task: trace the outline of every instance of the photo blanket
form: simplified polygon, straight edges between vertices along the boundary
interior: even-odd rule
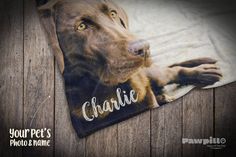
[[[90,0],[82,2],[78,0],[59,0],[45,1],[47,0],[37,0],[40,18],[48,36],[52,48],[64,79],[65,91],[70,112],[72,124],[76,131],[79,137],[84,137],[98,130],[137,115],[142,112],[164,105],[181,97],[187,93],[197,85],[194,83],[184,83],[185,77],[179,75],[169,82],[160,87],[160,85],[146,76],[152,76],[155,70],[142,70],[150,66],[146,60],[147,56],[152,60],[152,65],[161,69],[196,59],[203,58],[210,58],[216,60],[208,66],[215,64],[219,67],[222,76],[220,80],[215,80],[214,83],[205,84],[202,88],[214,88],[236,81],[235,69],[236,61],[236,34],[234,30],[236,26],[235,18],[236,10],[231,4],[222,4],[214,2],[188,2],[144,0],[115,0],[114,2]],[[133,52],[136,56],[126,55],[130,57],[129,62],[124,58],[122,45],[118,45],[125,39],[121,38],[112,43],[112,36],[118,38],[117,31],[124,37],[131,32],[140,39],[143,39],[141,46],[136,43],[128,43],[128,48],[127,52]],[[137,62],[139,56],[146,62],[141,66],[142,71],[132,66]],[[107,13],[109,18],[98,13],[95,6],[101,6],[103,13]],[[79,20],[75,17],[83,13],[87,15]],[[169,75],[165,75],[161,80],[166,80]],[[108,53],[109,48],[114,54]],[[149,43],[147,47],[143,40]],[[110,57],[109,64],[106,59]],[[164,102],[158,97],[163,97]],[[116,57],[119,60],[112,60]],[[104,21],[99,24],[99,20]],[[86,6],[86,10],[82,5]],[[123,45],[127,45],[124,41]],[[125,71],[129,68],[129,72]]]

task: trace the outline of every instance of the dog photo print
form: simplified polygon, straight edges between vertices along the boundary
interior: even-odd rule
[[[65,90],[70,111],[72,123],[79,137],[83,137],[90,134],[95,131],[133,116],[150,109],[157,108],[182,96],[195,87],[206,88],[211,88],[235,81],[235,76],[229,73],[235,66],[235,58],[234,47],[225,51],[216,51],[214,47],[224,48],[227,44],[234,45],[230,42],[222,42],[218,40],[228,40],[223,36],[225,32],[218,32],[218,28],[213,28],[209,29],[208,23],[202,25],[202,13],[187,16],[195,16],[192,21],[175,10],[167,8],[158,9],[152,7],[156,3],[162,3],[154,1],[116,1],[116,3],[111,1],[83,0],[53,0],[38,6],[40,18],[47,34],[53,51],[56,57],[58,65],[63,76],[65,85]],[[177,19],[179,24],[174,26],[171,22]],[[175,39],[177,35],[182,37],[176,43]],[[212,12],[209,9],[205,19]],[[210,24],[214,22],[214,18],[209,20]],[[213,7],[212,13],[216,12]]]

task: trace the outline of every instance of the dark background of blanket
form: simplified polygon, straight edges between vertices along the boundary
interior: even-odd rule
[[[186,96],[170,104],[154,110],[146,112],[135,117],[97,132],[89,137],[82,139],[78,139],[70,121],[68,109],[64,93],[63,81],[53,57],[37,15],[34,1],[30,0],[1,0],[0,5],[0,96],[0,156],[35,156],[39,157],[54,156],[84,156],[88,157],[105,156],[120,156],[124,157],[129,156],[155,156],[176,157],[181,156],[185,157],[194,156],[198,157],[203,156],[234,156],[236,143],[236,109],[235,105],[236,99],[236,83],[230,84],[216,89],[204,90],[194,90]],[[52,128],[53,134],[50,147],[9,147],[9,128]],[[182,145],[182,137],[189,138],[209,138],[210,136],[219,137],[223,137],[227,139],[226,148],[219,150],[213,150],[201,145]],[[234,4],[230,2],[223,1],[232,5]]]

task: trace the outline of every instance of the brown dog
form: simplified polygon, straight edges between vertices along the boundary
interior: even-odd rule
[[[47,33],[60,68],[61,72],[68,77],[76,74],[77,81],[81,80],[85,75],[87,81],[91,81],[88,85],[93,85],[92,81],[99,82],[100,85],[99,90],[104,91],[118,85],[128,83],[138,94],[138,101],[141,102],[146,98],[150,107],[158,107],[160,103],[165,103],[172,100],[162,94],[161,88],[168,84],[174,83],[181,84],[191,84],[199,86],[211,85],[220,80],[221,73],[215,64],[215,60],[208,58],[201,58],[177,64],[164,68],[160,68],[151,63],[149,45],[145,40],[139,39],[129,32],[128,18],[124,10],[110,1],[106,0],[52,0],[39,8],[41,20]],[[89,92],[87,88],[77,86],[82,90],[77,90],[84,94],[81,103],[86,100]],[[67,90],[74,90],[72,86]],[[96,91],[97,87],[93,87]],[[69,78],[70,82],[72,77]]]

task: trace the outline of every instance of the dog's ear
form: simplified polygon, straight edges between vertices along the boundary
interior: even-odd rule
[[[64,69],[64,57],[58,41],[56,30],[56,26],[54,18],[54,11],[53,7],[61,0],[51,0],[42,6],[38,7],[38,10],[40,18],[41,24],[42,24],[47,35],[50,43],[50,45],[56,58],[57,62],[58,65],[61,73],[63,73]]]
[[[38,7],[38,10],[52,10],[52,9],[59,1],[63,1],[61,0],[50,0],[45,4],[43,5]]]

